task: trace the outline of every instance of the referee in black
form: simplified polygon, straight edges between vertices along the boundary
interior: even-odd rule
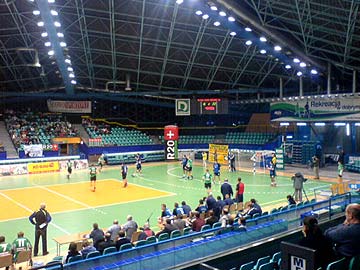
[[[42,238],[42,242],[43,256],[47,255],[49,253],[47,250],[47,227],[48,225],[51,221],[51,216],[45,208],[46,208],[46,204],[41,202],[39,210],[34,212],[29,218],[30,222],[34,225],[35,225],[35,235],[34,252],[34,256],[38,256],[38,250],[40,235]]]

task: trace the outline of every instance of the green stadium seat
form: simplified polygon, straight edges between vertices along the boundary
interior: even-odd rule
[[[331,263],[327,266],[326,270],[340,270],[345,269],[343,270],[347,269],[346,260],[347,259],[343,258],[341,259]]]
[[[157,242],[156,237],[154,236],[149,236],[146,240],[147,244],[152,244]]]
[[[255,262],[253,261],[246,263],[240,266],[239,270],[252,270],[255,265]]]
[[[262,265],[267,263],[270,262],[270,256],[264,256],[266,257],[259,258],[253,268],[253,270],[260,270],[260,268]]]
[[[160,234],[158,238],[159,242],[161,241],[168,240],[170,238],[168,233],[164,233]]]
[[[97,257],[102,255],[101,254],[99,251],[94,251],[92,252],[91,252],[86,255],[86,259]]]
[[[103,252],[103,255],[109,254],[117,252],[117,251],[116,247],[107,247],[109,248],[105,248]]]
[[[146,240],[139,240],[141,241],[137,241],[135,244],[135,247],[140,247],[148,244]]]
[[[181,232],[179,230],[175,230],[171,232],[170,237],[171,238],[175,238],[181,236]]]
[[[77,256],[70,257],[68,261],[68,263],[70,263],[83,260],[83,257],[80,255],[75,255]]]
[[[185,228],[184,227],[183,234],[183,235],[187,235],[191,233],[192,229],[189,227]]]
[[[132,249],[132,244],[131,243],[128,243],[121,245],[119,251],[128,250],[128,249]]]

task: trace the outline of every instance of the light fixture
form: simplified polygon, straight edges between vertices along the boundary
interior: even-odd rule
[[[48,0],[48,3],[55,3],[55,0]]]
[[[216,21],[212,24],[215,26],[220,26],[220,22],[218,21]]]
[[[208,14],[205,14],[201,17],[206,20],[210,17],[209,16]]]
[[[297,74],[297,76],[302,76],[304,74],[300,71],[298,71]]]
[[[183,3],[183,0],[176,0],[176,4],[180,5],[181,4]]]
[[[283,49],[279,46],[277,44],[274,48],[275,51],[280,51]]]
[[[318,71],[314,69],[312,69],[311,72],[311,74],[316,75],[318,74]]]
[[[57,21],[55,21],[54,24],[55,27],[61,27],[61,23]]]
[[[231,32],[230,33],[231,36],[236,36],[236,32],[233,31]]]
[[[262,54],[266,54],[266,50],[265,49],[261,49],[263,50],[260,50],[261,55]]]
[[[54,55],[54,51],[53,50],[49,50],[51,51],[48,51],[48,55],[50,56]]]
[[[356,123],[353,125],[357,126],[360,126],[360,123]]]
[[[302,62],[298,65],[300,65],[300,67],[306,67],[306,63]]]
[[[71,84],[76,84],[77,83],[76,80],[71,80]]]
[[[250,40],[248,40],[244,43],[249,46],[252,45],[252,41]]]
[[[260,41],[262,42],[266,42],[268,40],[266,38],[262,36],[261,38],[260,36]]]
[[[216,11],[219,9],[214,5],[213,4],[210,8],[211,10]]]
[[[219,14],[221,17],[225,17],[226,15],[227,14],[223,11],[220,11]]]
[[[42,33],[41,34],[42,37],[47,37],[48,35],[48,33],[46,32],[44,32]]]
[[[287,122],[282,122],[281,121],[280,126],[289,126],[289,123]]]
[[[228,19],[228,21],[233,22],[235,21],[235,18],[231,16],[229,16]]]
[[[58,16],[58,12],[56,10],[52,10],[50,11],[53,16]]]
[[[71,72],[73,71],[73,68],[72,67],[68,67],[67,70]]]
[[[71,64],[71,60],[69,59],[65,59],[65,61],[67,64]]]
[[[291,65],[288,64],[284,67],[287,69],[291,69]]]
[[[69,73],[69,77],[71,78],[75,78],[75,77],[74,73]]]
[[[38,10],[34,10],[33,13],[33,15],[37,16],[40,15],[40,11]]]
[[[325,126],[326,124],[322,122],[317,122],[319,123],[315,123],[315,126]]]
[[[245,29],[246,32],[251,32],[253,30],[251,28],[247,27]]]
[[[350,125],[348,122],[346,125],[346,136],[350,136]]]
[[[301,61],[297,58],[294,58],[293,61],[295,63],[299,63]]]
[[[307,123],[299,122],[295,125],[300,126],[307,126]]]
[[[199,16],[203,14],[204,13],[200,10],[198,10],[194,13]]]
[[[46,47],[50,47],[51,46],[51,42],[46,42],[44,44]]]
[[[62,47],[66,47],[67,44],[64,42],[60,42],[60,46]]]
[[[336,122],[335,121],[334,126],[338,127],[340,126],[344,126],[347,124],[340,122]]]
[[[37,24],[37,26],[42,27],[44,26],[44,22],[43,21],[39,21]]]
[[[59,38],[63,38],[64,36],[64,34],[60,32],[58,32],[57,35]]]

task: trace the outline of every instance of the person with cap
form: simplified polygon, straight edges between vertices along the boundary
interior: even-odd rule
[[[232,195],[233,197],[233,190],[231,184],[229,184],[229,182],[227,178],[223,181],[225,182],[221,185],[221,193],[223,196],[223,200],[225,200],[226,196],[227,193],[231,199]]]
[[[50,213],[46,210],[46,206],[45,202],[40,204],[40,209],[32,214],[30,215],[29,220],[34,226],[35,224],[35,233],[34,252],[34,256],[38,256],[38,251],[40,236],[42,239],[42,246],[43,256],[47,255],[49,253],[47,249],[47,228],[52,219]]]

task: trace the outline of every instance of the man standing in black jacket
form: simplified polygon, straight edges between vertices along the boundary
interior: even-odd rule
[[[221,187],[221,193],[223,196],[223,200],[225,200],[225,195],[228,194],[230,198],[233,196],[233,190],[231,184],[229,184],[228,179],[225,179],[224,182]]]
[[[46,208],[46,204],[41,202],[39,210],[34,212],[29,218],[30,222],[34,225],[35,225],[35,235],[34,252],[34,256],[38,256],[38,248],[40,236],[42,237],[42,242],[43,256],[47,255],[49,253],[47,250],[47,227],[48,225],[51,221],[51,217],[47,210],[44,208]]]

